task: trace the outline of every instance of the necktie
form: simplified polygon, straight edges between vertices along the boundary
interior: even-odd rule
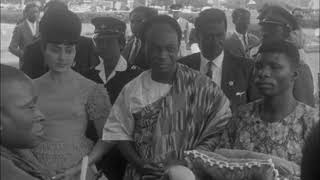
[[[133,44],[129,57],[129,62],[133,64],[135,63],[133,62],[137,55],[141,47],[141,41],[139,39],[135,38],[134,42],[134,46]]]
[[[210,60],[207,64],[207,70],[206,74],[211,80],[212,78],[213,70],[212,72],[213,62],[211,61]]]
[[[244,48],[246,51],[247,48],[247,44],[246,37],[247,36],[243,35]]]

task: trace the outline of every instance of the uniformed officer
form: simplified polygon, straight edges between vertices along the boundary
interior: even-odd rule
[[[100,64],[95,69],[99,71],[99,75],[105,85],[109,95],[111,103],[113,104],[124,86],[130,81],[140,74],[142,70],[136,66],[128,66],[126,59],[124,59],[120,53],[125,45],[125,36],[126,24],[118,19],[111,17],[95,17],[91,22],[95,27],[94,34],[92,38],[93,43],[96,54],[99,56]],[[126,166],[126,161],[123,157],[120,152],[117,148],[113,148],[106,156],[101,162],[100,166],[103,170],[109,180],[117,180],[122,179]]]

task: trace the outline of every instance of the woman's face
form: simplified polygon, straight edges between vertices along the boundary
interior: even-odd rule
[[[76,51],[76,45],[54,44],[56,43],[48,43],[47,43],[45,48],[44,46],[44,55],[45,61],[49,67],[50,70],[56,72],[63,72],[68,71],[71,67],[73,63],[75,57]]]
[[[276,96],[284,93],[290,89],[292,92],[293,85],[297,75],[297,73],[294,69],[290,63],[290,59],[285,54],[281,53],[262,53],[259,59],[255,65],[255,79],[254,79],[256,86],[259,90],[262,95],[267,96]]]

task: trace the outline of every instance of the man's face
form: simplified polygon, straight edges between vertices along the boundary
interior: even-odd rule
[[[44,55],[45,61],[49,67],[50,70],[56,72],[63,72],[68,71],[71,67],[73,63],[76,53],[76,45],[54,44],[56,43],[47,43],[46,46],[43,51],[44,51]]]
[[[224,22],[220,22],[222,23],[212,23],[208,24],[203,27],[200,28],[202,29],[196,32],[198,42],[201,52],[205,58],[209,59],[210,60],[214,59],[222,52],[224,45],[225,38],[226,34],[226,30]]]
[[[300,10],[296,10],[295,12],[294,10],[293,16],[295,17],[299,24],[302,24],[304,20],[304,12]]]
[[[234,21],[234,23],[236,27],[237,32],[243,34],[245,34],[247,32],[250,22],[250,15],[248,14],[244,14],[240,16],[235,18]]]
[[[172,11],[172,15],[174,19],[178,19],[180,16],[180,11]]]
[[[34,21],[38,20],[39,16],[40,16],[40,12],[38,7],[32,7],[34,8],[30,8],[27,13],[26,16],[27,14],[27,19],[31,22],[36,22]]]
[[[103,60],[107,68],[114,69],[117,64],[120,57],[120,49],[119,42],[118,38],[109,36],[107,35],[96,34],[93,38],[93,42],[95,50],[95,51]]]
[[[14,81],[6,84],[7,87],[4,88],[1,93],[1,125],[3,129],[1,133],[2,142],[8,146],[14,148],[32,148],[38,145],[42,141],[43,131],[43,127],[40,122],[44,120],[44,116],[43,115],[36,106],[37,98],[34,87],[32,86],[31,81]]]
[[[280,40],[284,40],[286,39],[285,34],[285,30],[283,26],[274,24],[273,24],[266,23],[261,25],[262,29],[263,38],[262,41],[267,42],[271,42],[269,43]]]
[[[136,36],[138,35],[142,28],[143,22],[147,21],[146,20],[146,18],[144,14],[139,12],[134,12],[134,14],[133,12],[129,18],[130,18],[130,24],[132,33]]]
[[[289,60],[287,56],[281,53],[262,53],[262,54],[256,63],[255,68],[255,83],[260,92],[265,96],[275,96],[281,94],[286,91],[291,87],[293,87],[294,81],[296,77],[296,73],[290,64]]]
[[[173,28],[166,24],[154,24],[149,30],[146,35],[145,53],[150,64],[150,66],[153,72],[159,74],[163,74],[175,71],[176,66],[176,62],[180,44],[179,45],[178,36],[176,32]]]

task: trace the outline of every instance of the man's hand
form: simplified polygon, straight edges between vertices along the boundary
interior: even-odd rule
[[[157,179],[161,178],[164,174],[164,168],[160,166],[155,163],[147,163],[143,165],[142,166],[137,168],[138,171],[141,175],[143,180],[148,180]]]

